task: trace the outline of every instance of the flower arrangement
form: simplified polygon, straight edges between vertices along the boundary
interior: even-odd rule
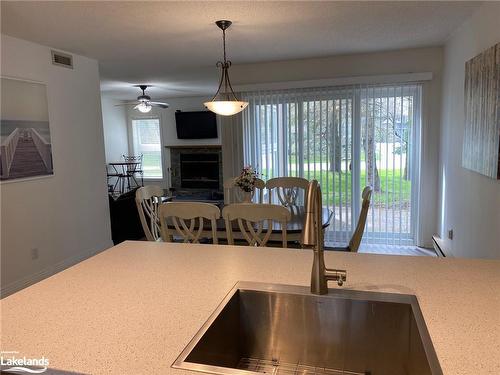
[[[235,181],[235,185],[239,187],[242,191],[247,192],[251,192],[253,191],[255,186],[255,182],[258,176],[258,173],[254,170],[252,166],[248,165],[250,166],[245,166],[242,170],[241,174],[237,177]]]

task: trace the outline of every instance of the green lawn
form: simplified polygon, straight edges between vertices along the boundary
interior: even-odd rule
[[[381,188],[379,192],[375,192],[372,196],[372,205],[382,207],[400,206],[400,201],[403,207],[410,203],[411,187],[411,182],[403,179],[401,171],[383,170],[379,170]],[[323,202],[324,205],[346,205],[347,202],[351,202],[351,172],[332,172],[324,170],[312,172],[308,175],[306,169],[304,177],[308,179],[317,179],[320,183],[322,188]],[[366,171],[361,171],[360,178],[362,182],[361,187],[367,186]],[[267,171],[263,170],[261,175],[266,179]]]

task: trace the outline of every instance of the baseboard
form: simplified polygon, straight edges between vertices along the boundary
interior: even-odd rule
[[[113,246],[114,245],[110,242],[93,250],[88,250],[61,261],[42,270],[1,287],[0,292],[0,300],[14,293],[32,285],[40,281],[64,270],[105,250]]]

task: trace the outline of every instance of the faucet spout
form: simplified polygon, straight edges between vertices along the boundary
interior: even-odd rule
[[[306,197],[306,204],[305,208],[306,212],[302,236],[302,246],[306,248],[311,248],[314,254],[311,275],[311,293],[320,295],[328,293],[328,289],[327,280],[337,281],[338,285],[342,286],[348,276],[346,270],[327,269],[324,262],[324,243],[322,223],[322,198],[321,189],[317,180],[312,180],[309,184]]]

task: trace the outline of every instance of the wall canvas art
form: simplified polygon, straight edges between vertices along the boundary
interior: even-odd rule
[[[45,84],[1,77],[1,114],[0,133],[1,137],[0,152],[0,159],[1,181],[53,175],[53,170],[51,144],[46,87]]]
[[[500,179],[500,42],[467,62],[465,66],[465,127],[463,144],[462,161],[463,167],[475,171],[492,178]]]

